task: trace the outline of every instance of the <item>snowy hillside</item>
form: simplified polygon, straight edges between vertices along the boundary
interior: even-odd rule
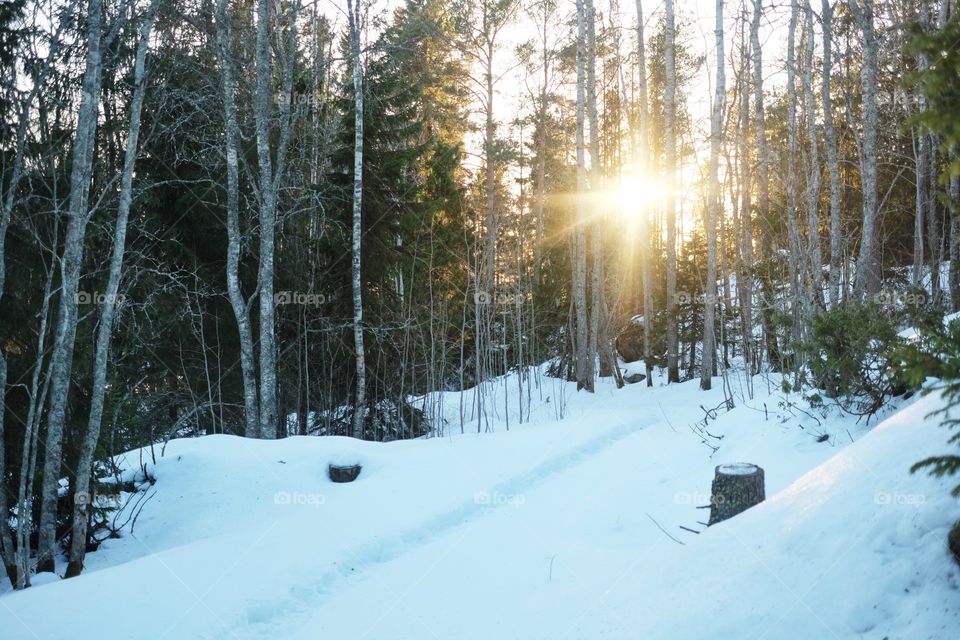
[[[925,417],[940,401],[933,396],[909,402],[869,428],[837,413],[810,415],[789,405],[799,399],[766,394],[777,385],[757,377],[757,398],[709,422],[706,446],[694,425],[724,396],[697,390],[697,385],[601,387],[593,397],[549,380],[528,424],[505,427],[502,416],[493,432],[385,444],[326,437],[260,441],[224,436],[172,441],[150,471],[157,480],[134,529],[89,556],[84,575],[0,596],[0,636],[5,640],[36,638],[433,638],[691,638],[960,638],[960,573],[945,548],[946,531],[960,514],[948,482],[908,474],[911,463],[944,449],[947,433]],[[708,530],[704,526],[714,465],[739,461],[755,462],[766,470],[767,502]],[[363,463],[361,477],[352,484],[332,484],[325,475],[330,461]],[[125,457],[132,474],[140,458],[136,451]],[[552,415],[562,401],[567,418],[557,422]]]

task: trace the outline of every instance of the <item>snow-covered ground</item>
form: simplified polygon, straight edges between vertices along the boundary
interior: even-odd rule
[[[834,410],[815,414],[797,396],[783,397],[776,381],[757,378],[755,398],[708,422],[706,436],[695,424],[723,400],[719,378],[712,392],[700,392],[696,382],[648,388],[642,383],[618,390],[603,381],[592,396],[550,378],[532,392],[532,421],[519,425],[515,378],[490,387],[503,402],[491,417],[492,432],[459,434],[459,396],[444,397],[448,437],[373,444],[341,438],[294,438],[270,442],[222,436],[172,441],[151,470],[157,481],[134,529],[89,556],[85,574],[72,580],[49,579],[25,591],[0,596],[0,638],[178,639],[182,638],[557,639],[599,638],[960,639],[960,572],[945,548],[946,533],[960,512],[949,492],[955,482],[908,474],[912,462],[947,449],[948,432],[924,417],[941,401],[932,395],[886,411],[880,424],[868,427]],[[767,502],[708,530],[703,526],[715,464],[753,462],[765,469]],[[360,479],[350,484],[332,484],[325,475],[329,462],[362,462]],[[137,452],[125,456],[132,471],[140,460]]]

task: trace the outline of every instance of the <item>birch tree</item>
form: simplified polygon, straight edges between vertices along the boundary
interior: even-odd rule
[[[714,95],[711,113],[711,144],[708,174],[709,190],[705,220],[705,227],[707,246],[707,265],[704,310],[703,351],[700,387],[704,390],[711,390],[715,343],[715,322],[717,279],[717,222],[720,212],[719,160],[722,141],[725,98],[725,66],[724,47],[723,0],[716,0],[715,9],[715,33],[716,63]]]
[[[586,201],[587,183],[585,156],[586,72],[585,67],[587,33],[585,0],[577,0],[577,27],[578,33],[576,59],[577,74],[576,107],[576,180],[577,187],[576,210],[576,223],[573,278],[573,293],[576,318],[576,336],[575,341],[577,386],[593,393],[594,387],[594,355],[590,350],[588,316],[586,292],[586,228],[589,215]]]
[[[258,394],[252,329],[250,319],[250,307],[241,290],[239,271],[241,244],[239,200],[239,169],[238,146],[241,136],[239,125],[236,100],[237,87],[234,72],[234,60],[231,50],[229,0],[218,0],[216,8],[216,41],[220,67],[220,88],[224,119],[224,131],[223,135],[226,165],[226,227],[228,239],[226,269],[226,280],[228,296],[238,331],[241,370],[243,389],[245,436],[251,438],[261,438]]]
[[[832,102],[833,20],[833,9],[829,0],[822,0],[821,9],[821,17],[823,37],[822,80],[821,96],[824,125],[824,136],[829,176],[830,202],[830,257],[829,296],[831,308],[836,307],[840,301],[841,262],[843,255],[841,220],[841,186],[836,128],[834,122]]]
[[[816,103],[813,87],[813,72],[815,48],[813,10],[810,0],[806,0],[804,10],[805,53],[802,79],[805,107],[804,111],[809,153],[808,164],[808,174],[805,197],[806,203],[807,249],[810,273],[809,285],[812,302],[819,308],[823,308],[822,265],[822,250],[820,236],[819,211],[821,176],[816,115]]]
[[[77,490],[74,501],[71,541],[65,578],[74,577],[82,571],[86,548],[89,517],[87,509],[92,499],[91,483],[95,451],[100,438],[103,414],[109,353],[122,269],[129,213],[131,207],[133,176],[138,146],[142,107],[146,90],[146,77],[145,62],[151,31],[161,0],[152,0],[140,30],[135,56],[133,80],[134,86],[130,109],[130,117],[122,171],[121,184],[114,235],[114,244],[109,266],[108,282],[97,329],[89,416],[86,431],[83,436],[75,483]]]
[[[877,91],[877,69],[878,47],[875,31],[873,0],[850,0],[849,5],[862,34],[863,42],[863,57],[861,65],[861,81],[863,106],[860,161],[863,207],[863,214],[861,239],[854,281],[855,294],[860,300],[874,296],[879,292],[881,283],[879,241],[879,232],[877,227],[878,205],[877,166],[877,128],[878,116]]]
[[[667,358],[668,382],[679,382],[677,321],[676,312],[677,256],[676,252],[677,232],[675,185],[676,181],[676,114],[675,17],[673,0],[665,0],[665,73],[664,104],[664,130],[666,185],[666,219],[667,229],[666,264],[667,280],[666,284],[667,346]]]
[[[638,115],[637,149],[635,156],[638,176],[643,176],[649,169],[649,155],[650,151],[649,134],[649,110],[644,16],[642,0],[636,0],[637,26],[637,64],[638,86],[637,105]],[[644,318],[643,333],[643,348],[647,386],[653,386],[651,344],[652,326],[654,311],[653,284],[651,257],[653,246],[652,229],[649,210],[644,210],[641,215],[641,240],[640,244]]]
[[[36,572],[53,572],[55,568],[57,500],[62,459],[63,438],[78,318],[78,288],[83,256],[85,232],[90,215],[88,205],[102,78],[101,46],[103,19],[103,0],[90,0],[86,22],[86,55],[71,163],[69,202],[66,214],[67,226],[60,263],[60,299],[49,375],[50,386],[45,445],[45,461],[43,470]]]
[[[363,116],[364,112],[362,62],[360,41],[361,17],[360,0],[348,0],[348,15],[353,87],[354,93],[354,144],[351,275],[353,310],[353,325],[356,373],[356,388],[352,426],[354,438],[362,439],[364,434],[365,397],[366,374],[363,329],[362,285],[361,274],[361,240],[363,173]]]

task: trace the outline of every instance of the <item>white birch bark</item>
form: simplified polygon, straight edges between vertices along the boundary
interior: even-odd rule
[[[102,0],[90,0],[87,18],[87,50],[73,147],[66,235],[60,263],[61,284],[55,341],[51,358],[49,404],[47,419],[37,555],[37,572],[51,572],[55,570],[57,498],[62,461],[61,456],[78,316],[78,290],[86,226],[89,219],[88,204],[102,77],[101,41],[103,14]]]
[[[139,34],[134,65],[134,88],[130,109],[130,119],[121,180],[121,185],[107,287],[96,334],[90,407],[86,432],[83,436],[76,476],[71,541],[68,564],[65,577],[74,577],[82,571],[86,548],[87,531],[89,518],[87,508],[92,498],[91,485],[94,457],[99,439],[104,408],[107,369],[112,331],[121,276],[128,220],[132,199],[132,182],[138,146],[142,107],[146,90],[145,60],[150,36],[160,0],[152,0]]]
[[[644,176],[649,169],[648,153],[650,153],[649,136],[648,93],[645,40],[644,14],[641,0],[636,0],[637,26],[638,110],[638,150],[635,160],[638,168],[637,172],[638,176]],[[651,351],[652,323],[654,310],[651,255],[653,246],[652,227],[650,220],[650,212],[645,210],[641,215],[640,241],[644,320],[643,335],[643,348],[647,386],[653,386]]]
[[[216,12],[216,38],[221,70],[220,85],[225,124],[224,137],[227,182],[226,186],[227,232],[228,238],[226,276],[228,296],[237,326],[239,336],[240,360],[243,389],[245,428],[245,436],[251,438],[261,437],[253,337],[249,314],[249,307],[242,293],[239,278],[239,267],[241,247],[241,237],[239,219],[239,173],[238,146],[240,135],[235,94],[237,89],[234,77],[233,59],[231,47],[229,0],[218,0]]]
[[[862,300],[873,296],[880,291],[881,279],[877,221],[878,213],[877,172],[877,136],[876,129],[878,121],[877,86],[877,70],[878,46],[875,32],[873,0],[850,0],[849,5],[863,36],[863,48],[861,70],[862,102],[861,176],[863,205],[863,220],[860,247],[856,268],[854,282],[855,295]]]
[[[813,87],[813,71],[815,48],[813,10],[810,0],[806,0],[804,10],[805,54],[802,79],[805,107],[805,120],[809,149],[809,170],[806,191],[806,222],[808,238],[807,247],[810,272],[810,292],[813,304],[818,308],[824,307],[822,277],[823,271],[819,216],[819,208],[821,181],[821,170],[819,156],[819,144],[816,117],[816,103]]]
[[[274,187],[274,167],[271,152],[270,136],[271,98],[272,61],[270,36],[271,30],[271,0],[258,0],[256,6],[255,76],[256,80],[254,107],[259,186],[260,255],[258,268],[259,318],[259,417],[260,438],[276,438],[277,422],[276,371],[276,350],[274,300],[274,264],[277,200],[277,193]]]
[[[666,253],[667,289],[666,293],[668,382],[679,382],[677,321],[676,316],[676,304],[677,256],[676,252],[677,230],[675,191],[676,177],[676,162],[675,103],[676,95],[675,40],[675,17],[673,0],[665,0],[665,44],[664,132],[665,136],[666,205],[667,242]]]
[[[363,172],[363,118],[364,100],[360,38],[360,0],[348,0],[352,70],[355,104],[355,117],[352,238],[352,257],[351,268],[354,318],[353,323],[355,350],[356,378],[356,392],[352,427],[354,437],[362,439],[364,435],[365,393],[366,372],[362,316],[361,239]]]
[[[573,290],[576,319],[576,334],[575,339],[577,387],[593,392],[593,367],[594,359],[589,348],[589,331],[586,292],[586,228],[588,217],[586,196],[587,192],[587,184],[585,160],[585,139],[586,77],[585,67],[586,47],[586,31],[585,0],[577,0],[577,23],[578,31],[577,64],[576,137],[576,170],[577,192]]]
[[[722,140],[723,117],[725,104],[724,33],[723,15],[724,7],[723,0],[716,0],[715,8],[716,72],[713,103],[711,113],[711,144],[708,174],[709,190],[706,212],[705,227],[707,246],[707,268],[704,307],[703,350],[700,387],[705,390],[710,390],[712,386],[712,375],[714,363],[716,294],[717,288],[717,222],[720,212],[719,160]]]
[[[831,307],[836,307],[840,301],[841,260],[843,255],[842,233],[840,212],[841,198],[841,188],[837,139],[832,108],[832,67],[833,9],[829,0],[822,0],[821,15],[823,34],[822,87],[821,91],[824,122],[824,133],[830,188],[830,271],[829,294]]]

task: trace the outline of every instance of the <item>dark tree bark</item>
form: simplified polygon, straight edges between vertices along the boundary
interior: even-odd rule
[[[711,493],[711,513],[708,525],[712,525],[730,518],[765,500],[764,470],[758,466],[748,463],[734,463],[716,466]]]

